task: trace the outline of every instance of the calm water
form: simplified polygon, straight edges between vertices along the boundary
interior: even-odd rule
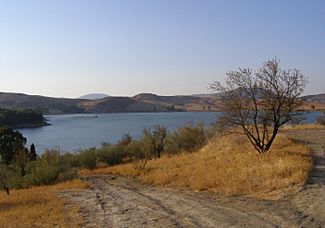
[[[62,151],[75,151],[86,148],[99,146],[103,143],[114,143],[118,141],[124,133],[130,133],[132,137],[138,138],[142,133],[143,128],[147,127],[151,127],[156,124],[162,125],[171,130],[175,129],[189,122],[195,123],[202,122],[207,126],[218,118],[221,113],[203,112],[181,112],[177,113],[123,113],[101,114],[85,114],[57,115],[47,116],[51,125],[46,127],[30,129],[19,129],[27,139],[27,145],[34,143],[39,154],[46,148],[58,148]],[[314,122],[317,117],[321,113],[308,113],[305,122]]]
[[[191,113],[187,112],[179,112],[175,113],[121,113],[99,114],[84,114],[56,115],[46,116],[49,120],[50,126],[40,128],[26,129],[18,129],[27,139],[27,145],[34,143],[38,152],[42,152],[45,148],[58,148],[62,151],[75,151],[86,148],[99,146],[103,143],[114,143],[118,141],[124,133],[130,133],[132,137],[138,138],[142,133],[143,128],[147,127],[151,127],[156,124],[159,124],[164,126],[171,130],[175,129],[187,123],[194,123],[203,122],[206,126],[215,121],[220,114],[216,113],[200,112]]]

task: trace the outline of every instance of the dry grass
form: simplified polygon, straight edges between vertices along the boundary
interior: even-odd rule
[[[81,221],[78,214],[78,207],[72,207],[66,208],[64,199],[57,197],[55,193],[61,190],[76,189],[83,189],[87,186],[80,180],[74,180],[55,185],[38,187],[34,187],[29,189],[18,190],[14,190],[8,195],[2,191],[0,193],[0,227],[74,227],[78,227]]]
[[[320,130],[325,129],[325,126],[320,124],[298,124],[294,125],[285,125],[280,129],[284,131],[289,130],[289,131],[292,130]]]
[[[259,198],[270,199],[278,199],[286,193],[290,191],[296,190],[304,184],[311,166],[311,161],[307,148],[303,145],[295,143],[282,135],[278,136],[270,152],[262,155],[256,153],[252,147],[243,136],[224,136],[218,139],[213,140],[206,146],[196,153],[175,155],[171,157],[165,156],[160,159],[149,161],[147,172],[140,172],[134,169],[132,164],[121,165],[99,169],[90,172],[83,171],[82,174],[89,174],[108,173],[119,174],[129,176],[137,176],[142,183],[180,188],[188,188],[199,191],[206,190],[222,193],[228,195],[242,195]]]

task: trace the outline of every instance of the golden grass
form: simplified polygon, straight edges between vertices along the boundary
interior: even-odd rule
[[[85,183],[78,179],[70,181],[50,186],[33,187],[33,188],[18,190],[12,190],[9,195],[2,191],[0,193],[0,227],[75,227],[79,227],[81,220],[78,214],[78,206],[66,208],[66,201],[63,199],[58,197],[55,193],[61,190],[76,189],[83,189],[87,187]]]
[[[311,124],[303,124],[289,125],[285,125],[280,129],[284,131],[289,130],[289,131],[292,130],[320,130],[325,129],[325,126],[320,124],[316,124],[315,123]]]
[[[268,153],[262,155],[255,152],[244,136],[236,135],[224,136],[213,140],[206,146],[198,152],[175,155],[170,157],[164,156],[160,159],[152,160],[148,162],[148,172],[140,172],[135,170],[132,164],[121,165],[98,169],[91,172],[86,170],[80,173],[84,175],[89,174],[110,173],[131,176],[137,176],[140,182],[155,185],[159,185],[178,188],[188,188],[200,191],[205,190],[222,193],[228,195],[242,195],[259,198],[270,199],[278,199],[286,193],[290,191],[296,190],[303,185],[307,178],[308,173],[311,167],[311,161],[307,148],[303,145],[295,143],[287,138],[283,135],[279,135],[272,148]]]

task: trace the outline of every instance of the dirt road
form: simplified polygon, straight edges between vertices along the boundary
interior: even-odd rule
[[[287,133],[294,139],[306,142],[311,149],[315,157],[315,165],[308,182],[304,189],[299,192],[276,201],[255,200],[242,197],[227,197],[213,193],[182,191],[141,185],[134,179],[106,175],[90,176],[84,177],[84,181],[88,183],[91,188],[84,191],[72,192],[74,191],[61,192],[60,195],[68,198],[81,206],[81,211],[84,221],[83,227],[321,227],[325,226],[325,210],[324,206],[325,200],[324,173],[324,155],[325,131],[321,131],[307,133],[298,131]]]

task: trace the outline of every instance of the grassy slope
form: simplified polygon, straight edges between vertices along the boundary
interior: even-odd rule
[[[142,183],[180,188],[188,188],[201,191],[206,190],[222,193],[228,195],[244,195],[259,198],[272,199],[276,199],[288,192],[297,189],[304,184],[311,166],[311,161],[307,148],[303,145],[295,143],[287,138],[283,135],[279,135],[270,152],[262,155],[256,153],[252,147],[243,136],[224,136],[218,139],[212,140],[209,144],[199,151],[195,153],[186,153],[173,156],[164,156],[160,159],[148,161],[147,172],[142,172],[135,170],[132,164],[121,165],[99,169],[91,172],[94,173],[108,173],[119,174],[129,176],[137,176]],[[80,174],[90,174],[85,171]]]
[[[55,193],[62,190],[77,189],[82,189],[87,187],[81,180],[74,180],[55,185],[38,187],[34,187],[29,189],[17,190],[13,190],[9,196],[4,192],[0,191],[0,227],[78,227],[80,220],[78,213],[78,207],[69,208],[65,208],[65,200],[58,197]]]

